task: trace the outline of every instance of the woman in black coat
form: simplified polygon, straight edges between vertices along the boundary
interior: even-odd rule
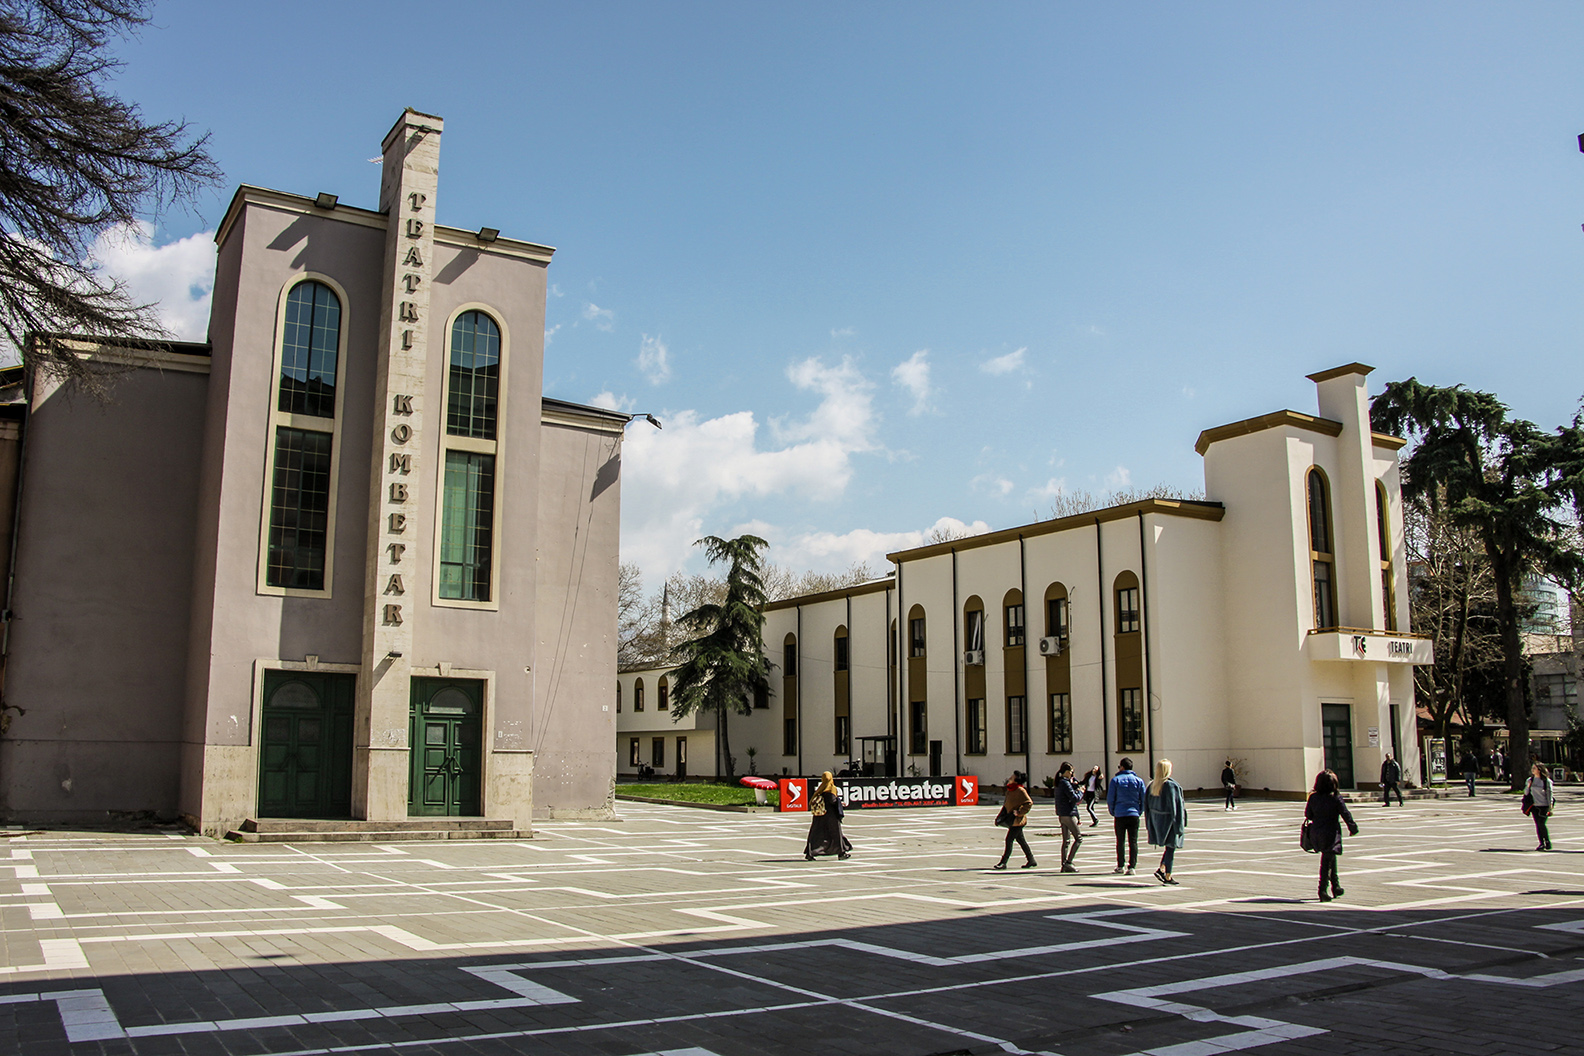
[[[841,822],[844,812],[840,797],[835,791],[833,774],[827,771],[822,774],[822,779],[810,801],[812,819],[804,851],[804,859],[812,861],[816,855],[836,854],[840,859],[850,858],[852,846],[843,833]]]
[[[1318,849],[1321,856],[1319,876],[1319,901],[1326,902],[1342,895],[1344,891],[1339,882],[1337,859],[1342,853],[1342,822],[1346,823],[1349,835],[1357,835],[1358,828],[1345,803],[1338,794],[1338,779],[1332,771],[1324,770],[1316,777],[1312,791],[1306,803],[1305,818],[1309,826],[1309,847]]]

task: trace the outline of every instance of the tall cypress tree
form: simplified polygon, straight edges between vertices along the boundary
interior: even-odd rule
[[[1577,415],[1571,425],[1548,433],[1526,420],[1509,418],[1509,409],[1493,395],[1457,387],[1429,386],[1412,379],[1388,384],[1371,406],[1374,428],[1413,439],[1414,446],[1402,466],[1404,499],[1426,502],[1452,524],[1472,530],[1484,549],[1494,579],[1495,607],[1503,657],[1503,684],[1513,787],[1519,787],[1529,774],[1529,718],[1525,705],[1525,669],[1520,631],[1520,598],[1526,576],[1545,576],[1574,591],[1584,579],[1584,558],[1580,552],[1576,520],[1584,493],[1584,430]]]
[[[729,540],[712,536],[699,540],[712,564],[727,563],[726,595],[721,603],[704,603],[681,616],[676,623],[689,637],[672,650],[672,662],[677,665],[671,676],[672,714],[674,722],[699,709],[716,716],[717,773],[735,777],[735,761],[730,752],[728,721],[730,713],[750,714],[756,696],[768,691],[769,663],[763,653],[763,608],[766,601],[760,553],[768,544],[760,537],[745,535]]]

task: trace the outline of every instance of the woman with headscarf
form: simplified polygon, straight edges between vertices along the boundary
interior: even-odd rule
[[[1318,897],[1321,902],[1327,902],[1345,893],[1339,882],[1337,859],[1342,853],[1342,824],[1345,822],[1350,835],[1357,835],[1359,830],[1346,804],[1339,795],[1337,774],[1329,770],[1323,770],[1317,776],[1305,806],[1305,822],[1309,828],[1309,848],[1318,851],[1321,857],[1320,865]]]
[[[805,859],[811,861],[818,855],[836,854],[840,859],[850,858],[852,846],[843,833],[841,823],[844,813],[840,797],[835,791],[833,773],[826,770],[810,801],[811,822],[804,852]]]
[[[1019,845],[1026,859],[1023,868],[1035,868],[1037,864],[1028,844],[1024,831],[1028,813],[1033,804],[1032,798],[1026,789],[1027,776],[1019,771],[1014,771],[1006,784],[1006,791],[1002,812],[1004,820],[998,814],[998,824],[1005,824],[1007,829],[1003,855],[994,868],[1005,869],[1014,844]]]
[[[1172,765],[1169,760],[1163,758],[1157,762],[1154,778],[1146,789],[1145,817],[1149,845],[1163,847],[1161,862],[1154,875],[1164,885],[1177,886],[1178,882],[1171,876],[1175,851],[1183,846],[1187,821],[1183,792],[1178,783],[1171,779]]]

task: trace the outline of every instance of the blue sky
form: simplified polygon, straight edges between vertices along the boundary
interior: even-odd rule
[[[1410,376],[1495,391],[1520,414],[1550,427],[1572,418],[1583,393],[1584,223],[1584,8],[1575,5],[549,4],[272,3],[268,6],[164,1],[139,37],[122,45],[118,90],[154,118],[181,116],[208,131],[228,185],[105,257],[200,332],[203,244],[238,181],[374,204],[379,140],[404,105],[445,117],[439,220],[555,245],[545,379],[547,395],[657,413],[667,429],[629,431],[623,550],[653,577],[689,562],[692,538],[753,526],[775,542],[775,561],[833,569],[911,542],[942,517],[1003,528],[1044,514],[1056,489],[1202,482],[1192,443],[1202,428],[1284,407],[1314,409],[1305,373],[1356,360],[1376,365],[1376,383]]]

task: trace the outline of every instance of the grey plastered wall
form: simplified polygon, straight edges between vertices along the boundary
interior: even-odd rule
[[[408,591],[414,603],[414,672],[441,664],[495,674],[488,719],[492,734],[487,750],[514,754],[531,750],[532,672],[537,613],[535,605],[539,511],[540,419],[546,274],[543,264],[478,250],[437,244],[431,300],[432,326],[426,397],[432,410],[422,465],[418,470],[417,526],[425,541],[424,558]],[[449,358],[450,324],[458,309],[476,305],[502,325],[506,356],[506,384],[500,410],[496,467],[496,501],[501,507],[501,534],[494,542],[493,560],[498,564],[499,590],[494,609],[473,609],[432,604],[434,535],[445,438],[445,412],[441,402]],[[488,762],[485,781],[494,780]]]
[[[8,702],[21,709],[0,744],[0,795],[5,816],[42,822],[103,820],[107,811],[176,811],[179,755],[198,470],[207,375],[139,368],[117,375],[108,403],[44,382],[37,389],[29,422],[15,599],[6,692]]]
[[[533,728],[535,755],[534,796],[536,818],[613,816],[613,786],[616,764],[616,723],[612,686],[616,673],[617,592],[620,495],[620,433],[546,422],[543,428],[540,517],[539,638],[535,662],[537,707]]]
[[[248,203],[222,245],[211,326],[214,358],[199,505],[208,517],[195,552],[194,631],[187,685],[189,756],[182,797],[183,811],[198,820],[204,832],[219,832],[254,812],[257,786],[253,708],[254,667],[259,659],[301,660],[314,653],[327,663],[358,664],[361,652],[371,407],[384,236],[381,229]],[[267,464],[271,403],[275,396],[274,359],[279,304],[288,287],[308,271],[329,276],[346,290],[347,341],[340,357],[338,384],[344,386],[331,598],[283,597],[258,593],[259,546],[270,473]]]

